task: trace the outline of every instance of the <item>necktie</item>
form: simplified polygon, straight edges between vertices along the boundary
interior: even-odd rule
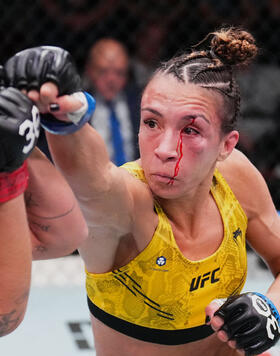
[[[120,128],[120,124],[118,120],[114,109],[112,104],[109,104],[110,112],[111,133],[112,142],[114,151],[113,161],[118,167],[126,162],[123,140]]]

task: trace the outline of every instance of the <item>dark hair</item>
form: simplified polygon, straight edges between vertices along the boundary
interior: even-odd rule
[[[258,50],[253,36],[246,31],[238,28],[231,27],[227,28],[223,28],[215,32],[209,33],[203,40],[193,47],[190,53],[177,56],[166,62],[161,63],[155,73],[173,74],[179,81],[193,83],[208,89],[217,91],[222,95],[224,102],[224,111],[221,126],[222,132],[226,133],[236,128],[237,121],[240,111],[240,96],[239,87],[236,81],[234,73],[235,68],[239,69],[240,67],[248,65],[256,55]],[[195,49],[209,42],[210,42],[209,49],[201,50]]]

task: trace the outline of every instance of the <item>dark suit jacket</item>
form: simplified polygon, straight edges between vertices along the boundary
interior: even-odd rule
[[[128,86],[125,90],[124,92],[127,99],[127,102],[130,114],[130,117],[133,129],[133,142],[135,150],[134,159],[138,159],[139,157],[138,135],[139,130],[140,118],[140,110],[141,94],[140,89],[134,86]]]

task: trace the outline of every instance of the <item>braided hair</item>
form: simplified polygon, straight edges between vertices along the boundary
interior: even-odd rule
[[[235,78],[235,70],[248,65],[256,55],[258,50],[253,36],[246,31],[238,28],[231,27],[229,28],[222,28],[215,32],[209,33],[201,42],[194,46],[189,54],[184,54],[173,58],[166,62],[162,62],[154,74],[161,73],[170,74],[183,83],[188,82],[220,93],[224,100],[224,116],[221,126],[222,132],[227,133],[236,128],[237,120],[240,113],[240,94],[239,87]],[[210,44],[209,49],[201,50],[195,49],[208,42],[210,38]]]

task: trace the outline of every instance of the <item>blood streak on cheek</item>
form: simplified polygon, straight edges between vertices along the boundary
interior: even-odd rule
[[[183,129],[180,133],[179,139],[177,145],[176,151],[179,152],[179,157],[176,163],[176,165],[174,170],[174,174],[173,176],[168,183],[168,184],[173,185],[174,181],[174,178],[178,175],[179,171],[179,166],[180,162],[183,157],[183,153],[182,149],[183,145],[182,141]],[[192,118],[190,124],[191,125],[193,124],[196,118]]]
[[[176,163],[175,169],[174,170],[174,174],[173,176],[168,183],[168,184],[173,185],[174,181],[174,178],[178,175],[179,171],[179,165],[181,160],[183,156],[182,147],[183,147],[182,140],[182,133],[181,131],[180,136],[177,145],[176,151],[179,152],[179,157]]]

